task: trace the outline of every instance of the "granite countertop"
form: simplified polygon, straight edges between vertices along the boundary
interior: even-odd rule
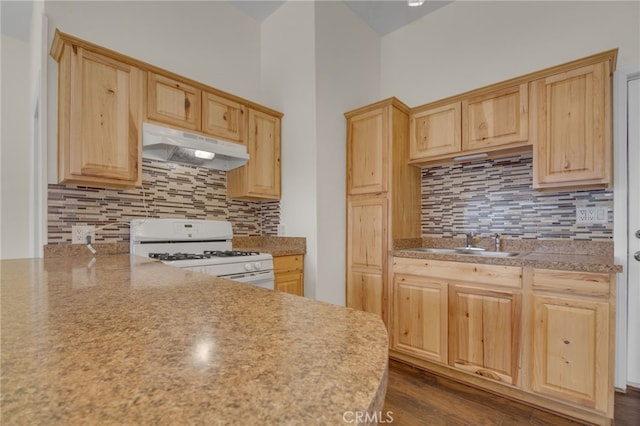
[[[386,390],[388,337],[382,320],[371,314],[167,266],[147,258],[122,254],[88,257],[1,260],[1,418],[3,424],[106,424],[341,424],[345,411],[381,411]]]
[[[233,237],[233,248],[236,249],[269,253],[275,257],[293,255],[304,255],[306,252],[306,238],[302,237],[268,237],[263,236],[259,237]]]
[[[611,243],[593,242],[537,241],[505,241],[507,247],[503,251],[516,252],[520,254],[512,257],[494,257],[465,254],[445,254],[414,251],[411,248],[422,247],[449,248],[464,246],[463,240],[457,239],[405,239],[394,242],[394,248],[391,252],[393,256],[415,258],[502,265],[562,270],[603,273],[616,273],[622,271],[622,266],[614,264],[613,253],[613,247]],[[491,248],[485,247],[489,252]]]

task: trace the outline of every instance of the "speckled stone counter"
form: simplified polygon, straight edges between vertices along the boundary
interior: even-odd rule
[[[622,272],[622,266],[614,264],[612,243],[607,242],[563,241],[552,241],[502,240],[503,251],[518,252],[518,255],[511,257],[493,257],[465,254],[443,254],[414,251],[410,250],[417,247],[450,248],[465,246],[465,240],[457,238],[447,239],[428,238],[418,239],[414,238],[394,241],[394,248],[391,252],[393,256],[416,258],[515,266],[528,266],[538,268],[590,272],[611,273]],[[494,249],[485,241],[477,245],[488,250]]]
[[[306,253],[306,238],[302,237],[267,237],[262,236],[258,237],[233,237],[233,248],[237,249],[270,253],[275,256],[302,255]]]
[[[1,424],[231,424],[235,425],[342,424],[345,411],[381,411],[386,389],[388,339],[382,320],[371,314],[162,265],[150,259],[126,255],[91,257],[1,260]]]

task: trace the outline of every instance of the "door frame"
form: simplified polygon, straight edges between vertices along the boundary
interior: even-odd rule
[[[625,392],[627,385],[627,366],[628,298],[628,277],[627,273],[628,245],[628,139],[627,134],[628,122],[627,117],[628,81],[640,77],[640,67],[635,64],[621,67],[615,71],[613,82],[613,112],[614,160],[614,196],[613,217],[614,262],[623,266],[623,271],[617,275],[616,307],[616,335],[614,387]]]

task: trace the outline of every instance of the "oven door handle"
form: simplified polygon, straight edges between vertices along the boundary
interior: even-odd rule
[[[245,273],[235,274],[220,276],[222,278],[238,281],[244,282],[248,282],[254,280],[269,279],[273,279],[274,275],[273,271],[262,271],[258,272],[251,272]]]

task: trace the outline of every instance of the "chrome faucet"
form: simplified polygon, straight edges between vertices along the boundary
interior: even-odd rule
[[[473,243],[474,233],[472,232],[468,232],[470,233],[466,233],[466,247],[468,248],[473,247]]]

